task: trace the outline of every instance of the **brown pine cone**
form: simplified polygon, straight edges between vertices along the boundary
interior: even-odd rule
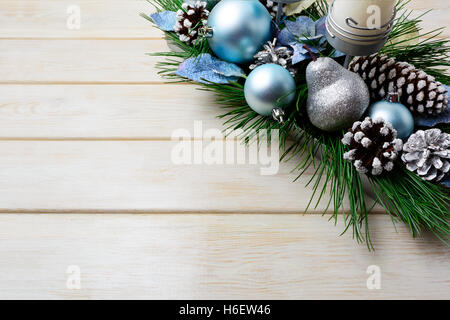
[[[397,132],[390,123],[386,122],[380,118],[375,120],[368,117],[363,121],[359,121],[354,123],[352,128],[347,132],[342,140],[343,144],[350,147],[350,150],[344,154],[344,159],[353,163],[357,171],[361,173],[374,175],[375,176],[382,174],[384,170],[391,171],[394,167],[394,163],[402,149],[403,145],[402,141],[397,138]]]
[[[365,81],[368,86],[371,93],[371,97],[373,101],[384,99],[388,93],[392,93],[397,89],[399,96],[399,102],[405,105],[415,114],[430,115],[434,115],[442,113],[447,107],[448,101],[447,91],[441,83],[436,81],[434,77],[427,75],[424,71],[417,69],[412,65],[404,62],[396,62],[395,60],[384,55],[374,55],[367,57],[359,57],[353,60],[349,67],[350,70],[360,75]]]
[[[180,40],[189,44],[193,44],[198,38],[198,29],[206,24],[209,16],[209,11],[206,9],[207,3],[203,1],[191,1],[193,2],[183,3],[182,5],[182,9],[178,10],[177,15],[177,22],[175,25],[174,30],[179,36]]]

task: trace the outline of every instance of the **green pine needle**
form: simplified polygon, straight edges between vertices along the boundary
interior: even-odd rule
[[[217,104],[222,106],[226,111],[220,116],[225,122],[226,129],[241,129],[243,142],[249,143],[257,131],[266,129],[270,140],[271,130],[278,129],[280,134],[280,146],[283,161],[298,161],[295,171],[298,179],[306,173],[312,172],[308,184],[314,191],[307,208],[317,208],[327,193],[329,197],[324,214],[333,208],[331,219],[336,222],[342,212],[346,227],[344,233],[351,229],[354,238],[359,242],[365,242],[369,249],[373,249],[369,227],[369,215],[372,209],[366,202],[365,191],[361,177],[353,165],[342,158],[347,149],[341,142],[344,132],[331,134],[318,130],[309,122],[305,109],[308,91],[304,74],[308,61],[298,64],[296,96],[296,103],[286,110],[287,118],[282,125],[268,117],[262,117],[252,110],[245,101],[243,81],[225,85],[209,83],[201,85],[203,90],[214,92]],[[397,161],[395,171],[390,174],[368,178],[378,201],[392,218],[394,223],[399,220],[406,224],[414,237],[420,235],[424,230],[428,230],[448,245],[450,233],[450,216],[449,207],[450,199],[448,189],[423,180],[415,174],[407,170],[401,161]],[[425,71],[443,83],[449,83],[449,76],[444,68],[450,66],[448,41],[438,38],[443,29],[438,29],[421,35],[418,44],[411,44],[411,40],[418,40],[410,36],[422,30],[420,26],[423,15],[413,18],[411,10],[405,10],[406,5],[412,0],[399,0],[397,4],[398,11],[403,13],[398,16],[388,42],[381,52],[400,61],[406,61]],[[205,39],[192,46],[180,41],[174,32],[165,32],[166,40],[181,50],[151,54],[166,59],[157,64],[161,75],[169,79],[183,82],[189,81],[174,74],[181,62],[190,57],[211,51]],[[316,20],[328,12],[327,0],[318,0],[315,4],[302,13]],[[166,10],[177,11],[184,0],[147,0],[160,11]],[[335,51],[329,44],[324,53],[328,57]],[[446,132],[450,132],[449,125],[441,125],[441,129]],[[347,198],[348,207],[343,206]],[[143,14],[144,18],[151,21],[149,17]]]

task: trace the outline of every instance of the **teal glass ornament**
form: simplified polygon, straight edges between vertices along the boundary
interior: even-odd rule
[[[396,94],[390,94],[387,100],[380,101],[373,104],[369,107],[368,112],[368,116],[374,119],[381,118],[388,122],[390,122],[397,131],[399,139],[405,140],[413,133],[414,129],[414,120],[413,116],[408,108],[402,104],[396,102]]]
[[[208,30],[207,34],[209,45],[215,54],[221,59],[230,62],[240,64],[248,63],[254,60],[254,56],[263,46],[268,41],[272,40],[272,20],[271,16],[263,4],[256,0],[222,0],[213,8],[208,19],[207,26]]]
[[[263,116],[268,116],[272,115],[274,109],[283,109],[294,101],[295,97],[296,84],[294,79],[288,70],[277,64],[265,64],[254,69],[249,75],[246,80],[244,88],[245,99],[248,104],[254,111]]]

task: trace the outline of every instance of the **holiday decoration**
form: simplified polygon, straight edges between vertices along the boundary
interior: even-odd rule
[[[384,170],[389,172],[393,170],[394,166],[394,162],[397,158],[402,149],[403,144],[401,140],[397,138],[397,133],[390,123],[380,118],[373,120],[368,117],[363,122],[358,121],[354,123],[351,129],[347,132],[342,140],[343,144],[350,147],[350,150],[344,154],[344,159],[353,163],[357,171],[361,173],[374,175],[375,176],[382,174]]]
[[[257,130],[278,130],[279,144],[283,158],[297,159],[298,178],[308,171],[312,193],[311,203],[327,198],[327,211],[336,220],[344,210],[345,230],[351,230],[355,239],[372,249],[370,221],[371,206],[364,195],[370,191],[393,219],[404,222],[413,236],[429,231],[445,242],[450,236],[450,177],[448,173],[449,113],[446,83],[449,79],[445,71],[450,53],[449,42],[441,37],[439,29],[417,38],[422,18],[406,9],[409,0],[397,0],[397,18],[393,0],[363,0],[353,1],[335,0],[330,8],[326,0],[275,0],[279,8],[286,4],[286,17],[279,9],[274,20],[260,0],[207,0],[206,9],[211,11],[205,26],[202,18],[198,24],[189,27],[196,32],[188,42],[182,41],[175,29],[178,11],[183,9],[183,4],[196,5],[196,0],[150,0],[158,10],[150,16],[141,15],[163,30],[171,51],[153,54],[164,58],[157,65],[162,76],[178,81],[195,81],[202,89],[215,93],[217,103],[226,108],[220,118],[224,118],[228,129],[237,129],[244,142],[249,142]],[[400,105],[382,100],[391,92],[397,92],[399,102],[412,111],[417,129],[432,128],[422,135],[418,132],[410,136],[403,150],[401,137],[406,137],[411,127],[411,119]],[[367,19],[369,4],[378,4],[380,17],[371,20],[382,25],[375,26]],[[373,104],[368,113],[373,116],[361,121],[371,98]],[[365,56],[379,51],[376,55],[355,58],[348,72],[351,55]],[[289,72],[295,72],[295,80]],[[346,54],[345,61],[339,57]]]
[[[259,0],[267,9],[273,18],[276,18],[278,10],[278,3],[275,2],[270,0]],[[281,6],[282,10],[281,14],[284,14],[285,12],[285,5],[283,5]]]
[[[278,33],[279,44],[286,46],[290,46],[292,48],[293,52],[292,64],[294,65],[308,59],[312,59],[310,51],[311,51],[315,54],[326,50],[327,46],[325,35],[325,16],[315,21],[309,17],[305,16],[300,16],[294,21],[285,21],[286,27]],[[332,57],[338,57],[343,55],[341,52],[334,52]],[[304,48],[306,44],[311,50],[309,51]]]
[[[208,10],[212,10],[213,8],[220,0],[202,0],[207,3],[206,9],[207,8]],[[183,2],[189,2],[196,1],[198,0],[186,0]]]
[[[254,111],[263,116],[267,116],[272,115],[273,110],[278,108],[282,109],[291,103],[292,103],[295,98],[295,91],[296,87],[294,78],[292,76],[286,69],[279,65],[275,64],[266,64],[256,68],[256,69],[251,72],[246,81],[244,90],[245,98],[248,104]]]
[[[212,10],[208,20],[209,34],[208,42],[210,47],[217,56],[226,61],[241,64],[250,62],[254,59],[254,55],[263,47],[264,43],[272,39],[272,19],[266,8],[257,0],[249,0],[245,1],[239,0],[222,0]]]
[[[172,11],[166,11],[162,12],[158,12],[151,15],[150,17],[152,20],[161,30],[166,31],[174,31],[175,24],[177,23],[177,13]]]
[[[208,83],[225,84],[231,81],[237,81],[240,77],[244,76],[244,72],[241,68],[234,64],[222,61],[208,54],[201,54],[199,56],[185,60],[179,67],[176,73],[177,75],[202,83]]]
[[[324,131],[334,131],[347,128],[350,126],[363,115],[369,105],[370,99],[369,92],[363,80],[357,75],[345,69],[331,58],[319,58],[308,65],[306,72],[306,78],[309,90],[307,104],[307,110],[308,116],[312,124]]]
[[[427,75],[424,71],[417,69],[412,65],[404,62],[395,62],[395,59],[382,55],[374,55],[367,57],[360,57],[354,60],[350,65],[350,70],[359,74],[364,79],[370,90],[372,99],[382,99],[386,97],[387,93],[392,92],[396,89],[399,95],[399,101],[410,109],[415,114],[433,115],[442,113],[447,108],[448,102],[447,90],[441,83],[436,81],[434,77]]]
[[[206,24],[210,12],[206,9],[207,3],[203,1],[196,1],[194,2],[186,2],[182,4],[182,9],[178,10],[177,15],[177,22],[174,27],[174,31],[179,35],[179,39],[182,41],[190,44],[195,42],[198,38],[198,28]]]
[[[313,6],[316,1],[317,0],[303,0],[301,1],[292,1],[291,0],[289,4],[287,4],[285,12],[287,16],[292,16],[298,14],[300,14],[305,10],[312,6]]]
[[[415,172],[425,180],[432,181],[440,181],[450,174],[450,134],[443,132],[438,129],[430,129],[426,131],[420,130],[413,134],[404,145],[402,159],[408,170]]]
[[[388,100],[382,101],[377,102],[371,105],[368,110],[368,116],[373,119],[377,119],[380,118],[387,122],[391,123],[396,130],[398,135],[398,138],[403,140],[408,138],[412,133],[414,129],[414,119],[410,111],[404,105],[395,102],[397,95],[395,94],[389,94]]]
[[[351,56],[363,56],[372,54],[378,52],[386,42],[392,30],[396,14],[395,10],[396,0],[360,0],[356,1],[340,0],[332,0],[326,22],[327,29],[326,36],[328,41],[334,48]],[[374,19],[373,7],[377,8],[377,11],[379,19]]]
[[[253,70],[257,67],[268,63],[272,63],[277,64],[287,69],[291,74],[291,75],[295,76],[296,70],[292,65],[292,51],[286,47],[280,46],[276,47],[277,38],[275,38],[272,42],[268,42],[268,43],[264,45],[264,49],[256,54],[254,58],[256,59],[255,63],[249,66],[249,70]]]

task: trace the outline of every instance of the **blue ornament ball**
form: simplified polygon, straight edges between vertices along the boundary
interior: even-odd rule
[[[216,55],[223,60],[234,63],[242,64],[250,62],[254,60],[254,56],[262,47],[266,42],[272,40],[272,20],[271,16],[263,4],[256,0],[222,0],[214,7],[209,16],[207,25],[212,29],[212,34],[208,41],[211,48]]]
[[[370,106],[368,110],[368,116],[374,119],[381,118],[388,122],[390,122],[397,131],[399,139],[405,140],[413,133],[414,129],[414,119],[411,113],[407,107],[402,104],[388,101],[379,101]]]
[[[244,90],[245,98],[248,104],[254,111],[263,116],[270,116],[273,109],[278,108],[282,109],[290,104],[294,101],[295,97],[296,84],[294,79],[290,73],[286,69],[279,65],[275,64],[265,64],[254,69],[249,75],[245,83]]]

